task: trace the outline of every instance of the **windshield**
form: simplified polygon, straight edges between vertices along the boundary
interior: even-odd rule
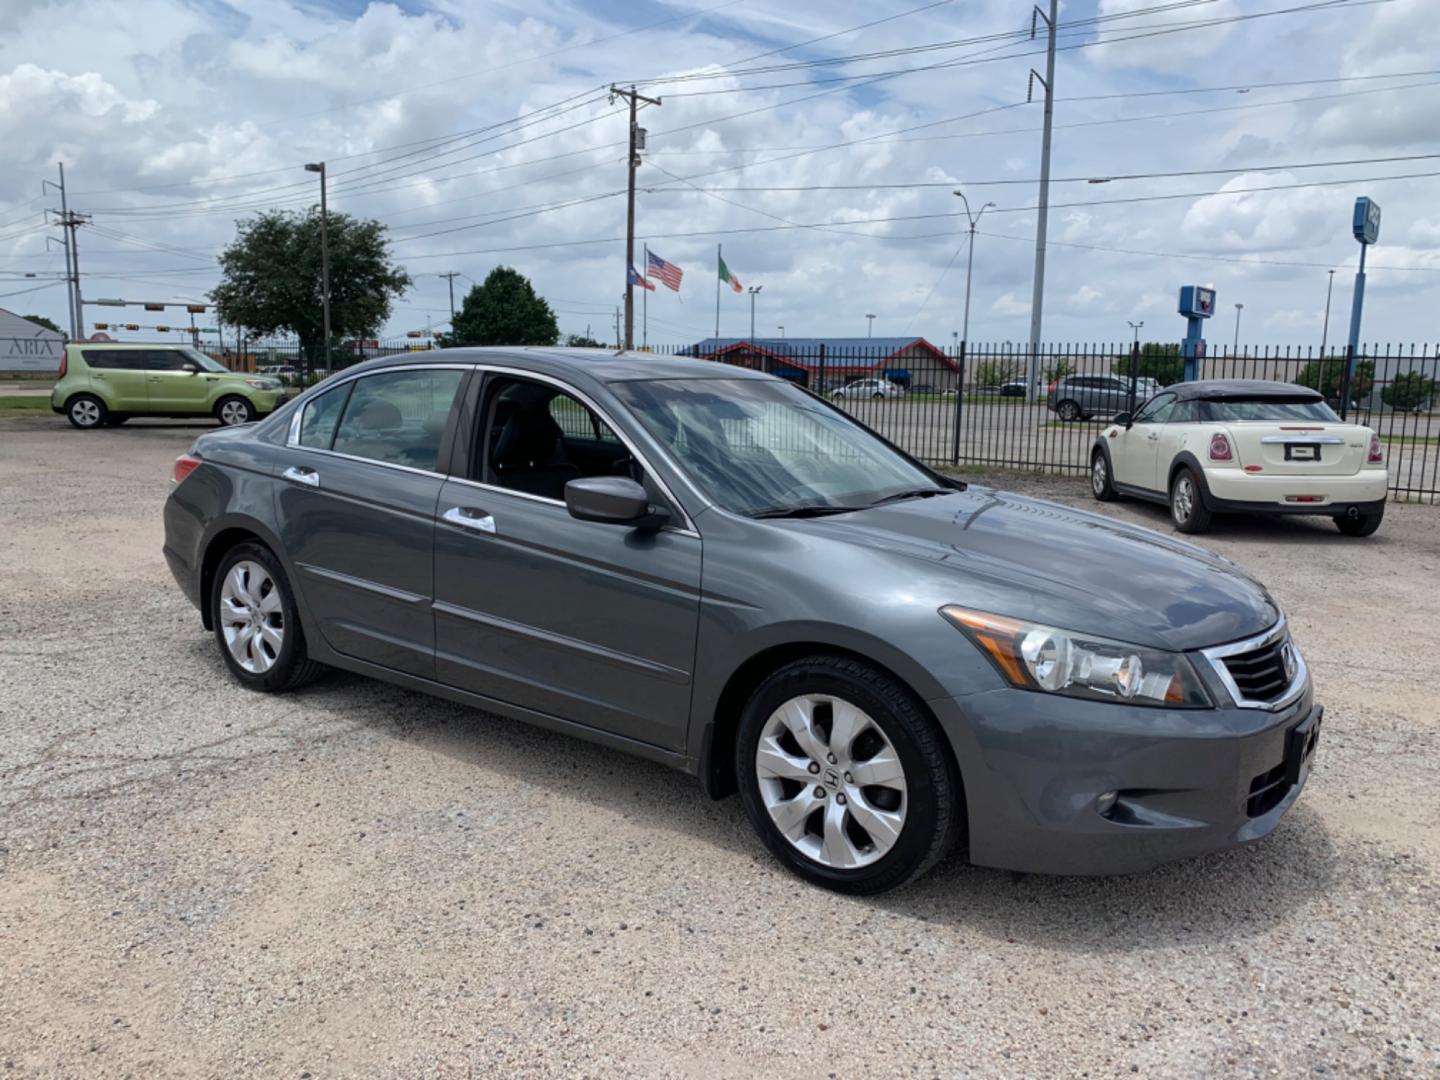
[[[193,348],[186,348],[181,350],[184,356],[199,366],[200,370],[215,372],[226,372],[230,370],[207,355]]]
[[[1218,422],[1271,421],[1287,421],[1298,420],[1328,422],[1338,422],[1338,417],[1329,406],[1322,401],[1311,399],[1292,401],[1281,399],[1256,399],[1248,401],[1242,400],[1204,401],[1202,406],[1205,419]]]
[[[787,383],[745,379],[689,379],[614,383],[612,387],[654,437],[665,445],[694,481],[714,502],[733,512],[749,514],[809,508],[855,509],[910,492],[941,489],[933,475],[913,464],[845,416]]]

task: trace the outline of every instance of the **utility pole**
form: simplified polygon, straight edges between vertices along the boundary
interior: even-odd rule
[[[611,85],[609,98],[612,103],[618,97],[627,99],[629,107],[629,138],[626,254],[624,308],[624,336],[620,346],[627,350],[633,348],[633,285],[631,277],[635,228],[635,206],[636,172],[640,162],[639,153],[644,147],[644,130],[637,125],[638,102],[643,102],[657,106],[663,104],[660,98],[650,98],[639,94],[633,85],[627,90]]]
[[[874,314],[866,314],[865,316],[867,320],[867,340],[873,336],[873,321],[877,316]]]
[[[969,252],[967,258],[967,269],[963,325],[963,339],[968,347],[968,323],[970,311],[971,291],[971,281],[973,270],[973,262],[974,240],[978,223],[986,209],[995,207],[994,202],[988,202],[982,206],[979,212],[972,215],[967,199],[963,192],[957,189],[953,193],[962,199],[969,226]]]
[[[455,307],[453,282],[454,278],[461,275],[457,272],[450,271],[437,274],[439,276],[448,279],[449,291],[449,301],[451,321],[451,330],[453,334],[453,322],[455,315]]]
[[[615,310],[615,330],[617,345],[617,349],[624,348],[621,337],[621,319],[620,308],[617,306]]]
[[[1331,269],[1328,273],[1327,296],[1322,334],[1322,341],[1320,351],[1320,356],[1323,361],[1328,338],[1328,323],[1330,312],[1335,270]]]
[[[324,161],[316,163],[309,163],[304,166],[306,171],[318,173],[320,178],[321,208],[322,295],[323,311],[324,362],[321,366],[328,371],[330,365],[331,321],[329,275],[327,186],[326,181],[326,166]]]
[[[752,286],[747,289],[750,297],[750,341],[752,345],[755,337],[755,307],[757,294],[762,290],[763,286]]]
[[[77,228],[90,220],[90,215],[69,211],[63,163],[58,163],[59,182],[42,181],[42,192],[48,187],[55,188],[60,194],[61,206],[57,221],[65,230],[63,245],[65,250],[67,289],[69,296],[71,340],[80,340],[83,330],[83,311],[78,259]]]
[[[1033,82],[1040,78],[1045,90],[1036,244],[1027,379],[1027,399],[1034,400],[1038,397],[1039,377],[1039,353],[1042,324],[1051,147],[1053,119],[1056,40],[1059,0],[1050,0],[1048,18],[1037,5],[1032,12],[1032,40],[1036,34],[1037,20],[1044,19],[1048,33],[1046,73],[1042,80],[1032,68],[1027,101],[1033,91]]]

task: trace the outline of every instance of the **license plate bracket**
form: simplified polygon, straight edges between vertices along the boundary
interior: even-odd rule
[[[1297,444],[1287,443],[1284,447],[1284,457],[1286,461],[1320,462],[1321,457],[1320,446],[1312,444]]]
[[[1323,707],[1317,707],[1307,718],[1287,732],[1285,759],[1287,785],[1293,786],[1301,782],[1312,767],[1323,720]]]

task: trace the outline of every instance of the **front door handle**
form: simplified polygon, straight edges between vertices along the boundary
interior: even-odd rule
[[[444,512],[442,518],[445,522],[476,531],[492,535],[496,533],[496,526],[493,516],[477,509],[466,507],[452,507]]]
[[[320,486],[320,479],[317,471],[313,468],[298,466],[292,466],[282,473],[283,478],[295,482],[309,486],[316,487]]]
[[[1147,439],[1151,441],[1156,441],[1159,437],[1158,433],[1152,432],[1147,435]]]

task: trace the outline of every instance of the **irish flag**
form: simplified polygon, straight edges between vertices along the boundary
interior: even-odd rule
[[[718,256],[719,280],[728,284],[734,293],[739,293],[743,292],[743,286],[739,279],[733,275],[725,263],[722,256]]]

